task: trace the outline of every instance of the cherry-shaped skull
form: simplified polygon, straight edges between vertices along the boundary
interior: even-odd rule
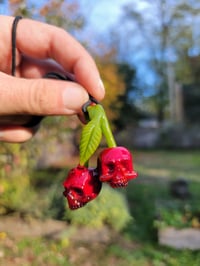
[[[99,177],[101,182],[107,182],[111,185],[110,186],[114,188],[127,186],[129,180],[137,177],[137,173],[134,171],[133,167],[132,156],[131,154],[126,148],[122,147],[114,147],[112,148],[107,148],[102,151],[99,156],[98,161],[98,166],[100,177]]]
[[[97,197],[101,189],[102,184],[99,180],[98,175],[96,171],[96,169],[89,169],[84,166],[82,166],[78,165],[77,167],[70,170],[66,179],[63,183],[65,190],[63,193],[66,198],[67,198],[68,202],[69,208],[73,210],[81,207],[88,203],[90,201]]]

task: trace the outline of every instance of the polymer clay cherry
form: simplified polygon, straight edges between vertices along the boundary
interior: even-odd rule
[[[70,209],[74,210],[84,206],[85,205],[90,201],[96,198],[101,190],[102,184],[99,180],[98,175],[96,169],[88,168],[84,166],[78,165],[77,167],[70,170],[67,176],[65,181],[63,183],[65,190],[62,194],[67,198],[69,207]]]
[[[112,188],[124,187],[128,185],[128,181],[137,177],[137,172],[134,171],[133,167],[132,156],[129,150],[124,147],[117,146],[119,147],[112,147],[104,149],[100,154],[98,160],[98,164],[99,178],[101,182],[108,182]]]
[[[69,208],[73,210],[82,207],[90,201],[96,198],[100,192],[102,186],[102,182],[108,182],[112,188],[124,187],[128,185],[129,180],[137,177],[137,173],[133,170],[132,155],[126,148],[117,146],[113,135],[105,112],[103,108],[91,95],[89,101],[84,105],[82,109],[85,116],[86,125],[84,125],[81,135],[79,149],[80,153],[79,160],[79,165],[71,170],[63,184],[65,189],[64,194],[68,201]],[[98,158],[97,167],[93,169],[88,168],[90,158],[97,149],[101,141],[102,135],[105,137],[108,147],[101,152]]]

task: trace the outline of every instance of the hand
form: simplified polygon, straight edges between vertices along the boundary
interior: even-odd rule
[[[53,115],[67,115],[80,114],[82,105],[88,100],[88,94],[90,94],[98,100],[101,100],[104,96],[104,89],[95,62],[85,49],[70,35],[64,30],[51,25],[28,19],[24,19],[20,20],[17,27],[16,42],[16,77],[11,76],[11,31],[14,18],[7,16],[0,16],[0,63],[0,141],[15,142],[22,142],[31,138],[34,134],[35,128],[26,128],[22,126],[12,124],[8,126],[1,122],[7,117],[15,115],[17,117],[24,115],[40,115],[44,116]],[[75,77],[77,82],[72,82],[48,79],[41,78],[47,73],[52,71],[66,74],[67,72],[72,73]]]

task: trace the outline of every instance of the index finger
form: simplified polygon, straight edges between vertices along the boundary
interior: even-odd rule
[[[16,38],[17,48],[21,53],[33,58],[41,59],[52,58],[61,65],[65,70],[70,72],[74,74],[78,83],[84,87],[92,96],[100,100],[104,97],[104,90],[103,85],[101,81],[99,72],[93,59],[80,43],[64,30],[60,28],[51,25],[28,19],[21,19],[18,25]]]

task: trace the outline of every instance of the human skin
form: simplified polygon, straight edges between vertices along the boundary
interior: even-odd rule
[[[16,72],[15,77],[11,76],[11,66],[12,62],[11,47],[11,31],[14,18],[9,16],[1,16],[0,17],[0,84],[0,141],[11,142],[23,142],[29,140],[34,134],[36,128],[27,128],[20,125],[16,125],[16,117],[38,115],[44,116],[55,115],[81,115],[81,107],[88,99],[88,93],[99,101],[103,99],[105,92],[97,67],[93,59],[83,46],[68,33],[62,29],[51,25],[28,19],[22,19],[18,22],[16,38]],[[48,79],[42,78],[46,73],[52,71],[64,74],[70,73],[75,77],[76,82]],[[5,117],[9,122],[4,124]]]

